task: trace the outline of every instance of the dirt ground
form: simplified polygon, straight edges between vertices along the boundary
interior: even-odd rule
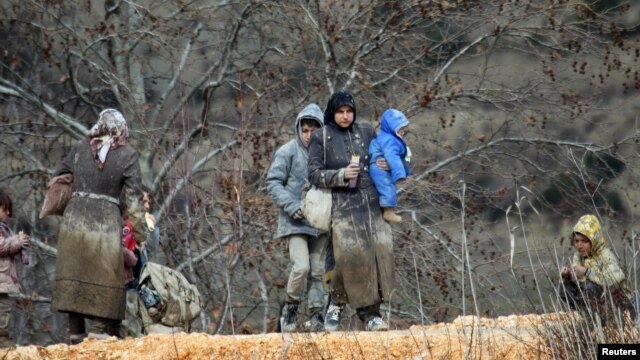
[[[244,335],[209,335],[201,333],[166,335],[151,335],[139,338],[96,340],[88,339],[77,345],[72,346],[61,344],[45,347],[29,346],[12,349],[0,349],[0,359],[137,359],[141,360],[178,359],[341,359],[405,359],[409,360],[474,358],[497,359],[528,359],[551,358],[545,346],[544,337],[539,335],[541,326],[556,323],[566,315],[549,314],[500,317],[495,319],[479,319],[473,316],[461,317],[452,322],[425,326],[414,326],[409,329],[384,332],[347,332]]]

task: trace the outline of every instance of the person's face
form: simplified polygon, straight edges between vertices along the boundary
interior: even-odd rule
[[[0,221],[2,221],[8,219],[11,215],[9,211],[4,208],[4,206],[0,206]]]
[[[145,211],[149,211],[151,205],[151,201],[150,196],[147,192],[144,192],[143,195],[143,206],[145,210]]]
[[[403,127],[399,129],[396,132],[396,133],[400,138],[404,138],[406,132],[405,131],[405,127]]]
[[[347,128],[353,123],[354,119],[354,112],[352,108],[346,105],[342,105],[337,110],[334,115],[334,119],[337,125],[343,128]]]
[[[299,131],[300,131],[300,137],[305,147],[309,147],[310,139],[312,132],[319,128],[319,126],[317,126],[306,124],[302,124]]]
[[[586,257],[590,255],[591,254],[592,246],[591,241],[585,236],[579,233],[575,233],[573,239],[574,247],[578,253],[580,257]]]

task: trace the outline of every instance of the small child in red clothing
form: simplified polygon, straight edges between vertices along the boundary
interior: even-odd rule
[[[127,288],[129,289],[133,289],[137,286],[136,277],[134,273],[134,269],[138,263],[139,258],[136,254],[136,241],[133,234],[133,225],[126,215],[123,218],[123,228],[122,233],[123,249],[124,267],[125,271],[124,273],[125,277],[124,281]]]

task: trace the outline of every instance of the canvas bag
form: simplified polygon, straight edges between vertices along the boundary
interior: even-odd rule
[[[310,225],[320,231],[324,232],[329,231],[331,224],[332,193],[330,188],[323,188],[313,185],[306,187],[307,191],[302,193],[302,199],[301,210],[304,216]],[[326,163],[326,128],[323,126],[323,137],[324,159],[324,163]]]
[[[40,219],[50,215],[63,215],[65,209],[72,195],[73,174],[65,174],[52,178],[47,185],[47,192],[39,216]]]
[[[191,328],[191,322],[201,313],[201,298],[197,287],[189,282],[180,272],[156,263],[147,262],[142,269],[138,286],[138,315],[142,323],[142,329],[145,334],[156,333],[173,333],[182,331],[189,332]],[[148,304],[155,304],[149,308]]]

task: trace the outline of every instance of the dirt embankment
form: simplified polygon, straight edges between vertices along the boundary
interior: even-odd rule
[[[46,347],[30,346],[0,350],[0,359],[127,359],[151,360],[166,359],[398,359],[416,360],[437,358],[442,359],[476,358],[495,359],[528,359],[551,358],[550,353],[546,349],[542,326],[552,325],[558,322],[559,316],[555,314],[500,317],[496,319],[479,319],[473,316],[461,317],[452,322],[425,326],[414,326],[407,330],[397,330],[386,332],[353,332],[240,335],[225,335],[213,336],[202,333],[166,335],[151,335],[139,338],[96,340],[86,340],[80,344],[72,346],[61,344]]]

